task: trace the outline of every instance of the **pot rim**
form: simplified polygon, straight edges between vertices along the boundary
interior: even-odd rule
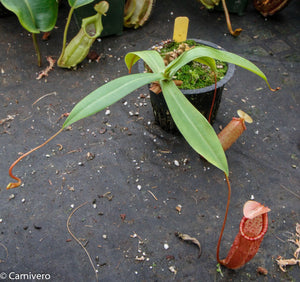
[[[227,71],[225,75],[222,79],[217,82],[217,88],[222,88],[232,77],[234,73],[235,69],[235,65],[227,62],[228,66],[228,67]],[[215,84],[212,84],[212,85],[201,88],[195,89],[180,89],[182,93],[186,95],[195,94],[199,94],[214,91],[215,89]],[[226,51],[225,49],[218,45],[208,41],[198,39],[190,38],[187,40],[193,40],[198,43],[201,44],[221,50]],[[144,62],[141,58],[138,63],[138,69],[140,73],[144,72],[145,68],[144,67]]]

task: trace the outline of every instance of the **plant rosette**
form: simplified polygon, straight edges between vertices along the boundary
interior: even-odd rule
[[[12,182],[7,185],[7,189],[19,187],[22,183],[21,179],[12,173],[13,168],[19,161],[48,143],[66,128],[77,121],[92,115],[108,107],[123,98],[130,93],[139,88],[150,83],[157,82],[160,86],[173,119],[177,127],[185,139],[193,149],[210,163],[224,172],[228,189],[226,210],[222,227],[217,246],[217,261],[229,268],[236,268],[241,266],[254,256],[265,233],[263,232],[254,246],[246,241],[246,243],[240,244],[236,241],[233,246],[233,251],[238,247],[238,252],[231,252],[229,254],[225,260],[220,260],[219,255],[220,244],[225,226],[229,208],[231,193],[231,188],[229,180],[229,169],[226,156],[222,145],[216,133],[211,125],[208,121],[189,101],[180,90],[173,79],[178,70],[190,62],[195,61],[203,63],[207,65],[216,73],[216,60],[235,64],[248,70],[254,73],[265,80],[270,89],[274,91],[270,86],[265,75],[259,68],[249,61],[235,54],[220,50],[207,46],[200,46],[198,47],[190,48],[166,65],[163,59],[157,51],[152,50],[131,52],[125,56],[125,61],[130,73],[133,65],[142,59],[152,71],[147,73],[130,74],[122,77],[117,78],[101,86],[89,94],[78,103],[75,106],[68,116],[60,130],[42,144],[25,153],[16,160],[9,168],[9,175],[18,182]],[[250,221],[251,226],[245,226],[251,228],[241,229],[251,241],[250,232],[255,229],[254,239],[260,235],[261,225],[265,232],[267,221],[262,222],[260,217],[258,220]],[[247,117],[241,114],[241,119],[237,124],[237,129],[235,124],[230,124],[229,131],[233,131],[233,136],[223,136],[225,139],[235,137],[243,130],[237,130],[240,126]],[[258,215],[256,211],[260,209],[260,203],[246,207],[246,216]],[[241,260],[235,260],[236,257],[241,257]],[[243,254],[246,249],[247,252],[245,256]],[[237,240],[242,236],[238,235]]]
[[[178,87],[184,95],[201,114],[212,124],[215,120],[221,101],[223,90],[226,84],[233,76],[235,69],[235,65],[230,63],[225,64],[226,73],[217,75],[218,79],[217,84],[215,84],[214,77],[209,67],[197,62],[190,62],[191,70],[186,70],[187,73],[191,71],[192,75],[188,75],[186,79],[191,80],[195,77],[195,80],[201,81],[204,75],[210,77],[211,82],[207,82],[199,88],[191,89],[190,85],[188,85],[189,89],[180,87]],[[150,98],[154,116],[156,123],[167,132],[178,132],[178,130],[168,108],[162,92],[157,91],[153,91],[151,85],[149,85]],[[193,42],[197,44],[196,46],[208,46],[216,49],[225,51],[223,48],[213,43],[207,41],[196,39],[188,39],[187,44]],[[162,56],[166,56],[159,51],[169,45],[173,42],[169,40],[163,42],[159,45],[155,45],[150,49],[158,50]],[[138,61],[138,68],[141,73],[145,72],[145,64],[143,60]],[[198,64],[198,68],[194,68],[193,63]],[[205,68],[205,73],[200,69]],[[195,82],[195,86],[200,84]],[[220,65],[223,69],[224,64]],[[199,69],[200,73],[195,71]],[[184,82],[182,86],[188,83]],[[177,77],[175,74],[175,80]]]
[[[216,60],[237,65],[261,77],[267,84],[271,91],[276,91],[271,88],[265,75],[258,67],[249,61],[237,55],[223,50],[219,50],[208,46],[197,46],[185,51],[166,66],[164,61],[158,52],[153,50],[137,51],[128,53],[125,57],[125,62],[130,73],[133,65],[142,59],[152,71],[148,73],[129,74],[115,79],[97,88],[76,104],[68,116],[61,129],[46,141],[42,144],[22,155],[12,164],[9,170],[9,175],[18,182],[8,184],[7,189],[18,187],[21,183],[21,179],[13,175],[12,171],[14,166],[22,159],[45,145],[66,128],[77,121],[95,114],[117,102],[135,90],[150,83],[158,82],[161,88],[172,117],[179,131],[192,148],[205,159],[225,173],[227,178],[229,174],[229,170],[226,156],[221,143],[213,127],[208,121],[190,102],[183,94],[174,82],[173,78],[177,71],[190,62],[195,61],[203,63],[216,72]]]

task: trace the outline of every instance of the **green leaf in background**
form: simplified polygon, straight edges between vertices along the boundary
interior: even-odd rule
[[[41,31],[45,32],[52,30],[55,24],[57,19],[58,9],[58,4],[56,0],[1,0],[1,3],[9,10],[15,13],[18,17],[19,21],[24,28],[30,32],[34,33],[38,33]]]
[[[68,0],[69,5],[75,9],[79,8],[80,7],[88,4],[94,2],[94,0]]]
[[[162,88],[163,94],[173,119],[180,132],[192,148],[209,162],[221,170],[227,175],[229,174],[228,163],[222,146],[213,128],[206,119],[187,99],[177,87],[173,81],[161,81],[160,83]]]
[[[213,8],[219,4],[220,0],[197,0],[200,2],[208,9],[212,9]]]
[[[145,85],[153,81],[159,80],[163,78],[163,73],[140,73],[138,74],[134,74],[121,77],[107,83],[92,92],[80,101],[72,110],[70,114],[63,125],[63,129],[64,128],[81,119],[85,118],[94,114],[113,104],[133,91],[144,85]]]

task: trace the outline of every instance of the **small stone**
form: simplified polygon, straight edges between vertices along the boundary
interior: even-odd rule
[[[87,160],[93,160],[95,158],[95,154],[94,154],[90,152],[88,152],[86,156]]]
[[[169,269],[169,271],[175,274],[177,273],[177,271],[175,267],[176,266],[170,266]]]
[[[106,128],[100,128],[99,131],[100,134],[104,134],[106,132]]]
[[[22,203],[26,203],[24,202],[26,201],[24,197],[21,201]]]
[[[13,194],[11,194],[8,199],[11,200],[15,198],[15,195]]]
[[[182,209],[182,205],[178,204],[176,207],[177,212],[180,213]]]
[[[110,115],[111,113],[111,112],[108,108],[105,112],[105,115]]]
[[[145,259],[145,257],[143,256],[138,257],[140,256],[136,256],[135,259],[137,261],[144,261]]]
[[[166,242],[164,245],[164,249],[166,250],[169,249],[169,246]]]
[[[174,165],[178,167],[180,166],[179,161],[178,160],[174,160]]]
[[[268,274],[268,270],[263,267],[258,267],[256,271],[258,271],[256,272],[262,275],[267,275]]]

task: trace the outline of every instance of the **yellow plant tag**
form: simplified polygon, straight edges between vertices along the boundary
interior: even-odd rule
[[[189,19],[188,17],[177,17],[175,20],[174,26],[173,39],[174,41],[178,42],[182,42],[186,40],[188,31]]]

